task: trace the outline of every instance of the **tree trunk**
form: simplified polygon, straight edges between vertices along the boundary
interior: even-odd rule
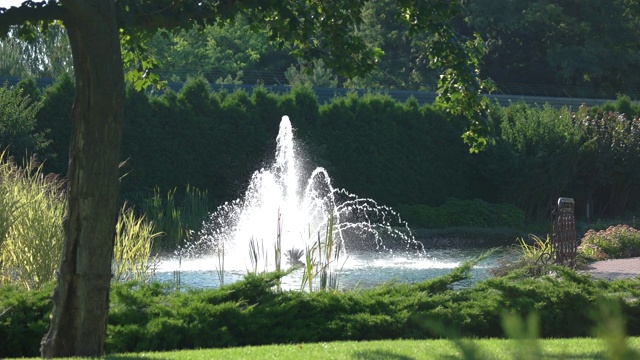
[[[68,13],[63,23],[67,29],[73,56],[76,81],[76,94],[72,114],[73,130],[69,153],[68,182],[68,205],[64,223],[65,238],[56,288],[53,295],[54,307],[49,331],[42,340],[41,353],[44,358],[66,356],[101,356],[103,352],[109,306],[109,293],[116,218],[117,220],[119,179],[118,169],[123,118],[124,80],[118,29],[115,16],[114,0],[61,0]]]

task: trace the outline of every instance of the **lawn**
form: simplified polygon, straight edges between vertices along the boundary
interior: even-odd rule
[[[640,337],[631,337],[626,340],[628,347],[636,353],[624,357],[621,353],[625,348],[621,344],[609,343],[605,340],[592,338],[548,339],[531,342],[499,339],[463,340],[457,342],[446,340],[413,340],[309,343],[285,345],[253,346],[221,349],[208,349],[165,352],[155,352],[116,354],[108,356],[105,359],[204,359],[276,359],[280,360],[341,359],[395,359],[399,360],[420,359],[624,359],[637,359],[640,354]]]

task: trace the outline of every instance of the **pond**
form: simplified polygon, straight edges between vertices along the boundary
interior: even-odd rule
[[[341,265],[335,270],[338,277],[338,288],[344,290],[365,289],[391,282],[408,283],[415,283],[430,279],[447,274],[465,261],[476,257],[489,249],[472,247],[463,249],[431,249],[424,255],[419,255],[403,253],[362,251],[350,253],[345,261],[340,260]],[[219,274],[216,270],[217,258],[213,257],[202,257],[188,260],[165,259],[160,262],[155,274],[155,280],[162,282],[177,282],[178,272],[180,277],[180,285],[187,288],[215,288],[220,286]],[[468,287],[479,281],[490,277],[490,270],[498,265],[500,261],[510,259],[515,256],[512,252],[504,249],[498,249],[487,258],[472,269],[470,278],[455,284],[456,288]],[[241,280],[248,272],[247,268],[237,264],[226,264],[230,268],[224,271],[224,283],[228,284]],[[303,274],[303,270],[299,269],[284,277],[282,281],[282,288],[288,290],[298,290],[301,286]]]
[[[222,205],[209,215],[202,228],[188,245],[178,250],[181,259],[162,259],[156,272],[156,280],[180,282],[181,286],[196,288],[208,288],[220,286],[221,280],[226,284],[241,280],[250,268],[255,272],[272,271],[278,268],[276,259],[282,259],[280,269],[286,269],[287,254],[300,263],[310,262],[318,269],[329,269],[329,273],[338,277],[337,287],[344,290],[366,288],[390,282],[414,283],[444,275],[464,262],[483,253],[488,248],[438,248],[416,239],[410,227],[394,209],[377,203],[374,199],[360,197],[344,189],[335,187],[326,169],[305,163],[304,157],[298,154],[290,119],[283,115],[280,125],[273,162],[252,174],[244,196]],[[497,251],[473,269],[471,278],[455,286],[467,286],[488,276],[490,269],[506,256],[512,256],[506,251]],[[303,269],[297,269],[282,279],[282,287],[286,289],[300,289],[303,282]],[[313,284],[317,284],[320,279],[312,279]],[[218,264],[224,258],[224,266]]]

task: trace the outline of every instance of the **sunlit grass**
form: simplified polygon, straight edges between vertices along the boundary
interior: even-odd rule
[[[208,349],[162,352],[132,353],[108,355],[105,359],[187,359],[191,360],[228,359],[277,359],[281,360],[316,359],[460,359],[523,359],[519,349],[522,344],[516,340],[492,339],[464,341],[468,344],[472,344],[473,352],[464,351],[453,342],[448,340],[418,340],[326,342],[322,343],[255,346],[220,349]],[[590,338],[573,338],[571,339],[552,339],[538,340],[542,359],[617,359],[608,356],[606,342],[600,339]],[[638,353],[640,350],[640,337],[627,338],[627,345]]]

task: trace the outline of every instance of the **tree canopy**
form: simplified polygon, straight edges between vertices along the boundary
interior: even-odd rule
[[[597,97],[612,98],[619,93],[637,92],[640,79],[634,70],[639,64],[640,46],[639,37],[640,5],[637,1],[621,0],[561,0],[551,1],[541,0],[531,1],[475,0],[469,2],[466,12],[470,28],[480,33],[487,42],[488,51],[483,68],[483,75],[491,78],[507,92],[512,84],[528,84],[532,88],[553,85],[564,87],[564,93],[559,92],[551,93],[581,97]]]
[[[5,36],[15,27],[19,38],[34,39],[36,31],[45,31],[52,22],[60,22],[66,28],[73,57],[73,66],[76,83],[76,95],[71,113],[73,126],[69,154],[67,211],[63,223],[65,238],[53,301],[54,307],[49,331],[42,340],[41,351],[43,357],[72,356],[100,356],[103,351],[109,305],[109,291],[118,204],[120,149],[124,119],[125,67],[128,79],[141,89],[159,79],[152,72],[154,62],[145,56],[146,42],[157,29],[179,30],[234,21],[239,13],[245,16],[251,29],[265,31],[269,40],[306,62],[320,60],[343,76],[357,76],[371,71],[381,53],[379,49],[370,47],[355,30],[362,22],[363,0],[336,0],[329,3],[321,0],[290,1],[274,0],[41,0],[27,0],[18,7],[0,8],[0,35]],[[477,72],[482,49],[479,38],[465,39],[457,34],[449,23],[462,9],[462,1],[439,0],[433,1],[397,0],[394,19],[407,25],[409,36],[428,33],[429,65],[441,69],[438,91],[442,105],[452,113],[466,116],[469,120],[465,140],[476,150],[485,144],[482,112],[487,102],[480,94],[484,85]]]

